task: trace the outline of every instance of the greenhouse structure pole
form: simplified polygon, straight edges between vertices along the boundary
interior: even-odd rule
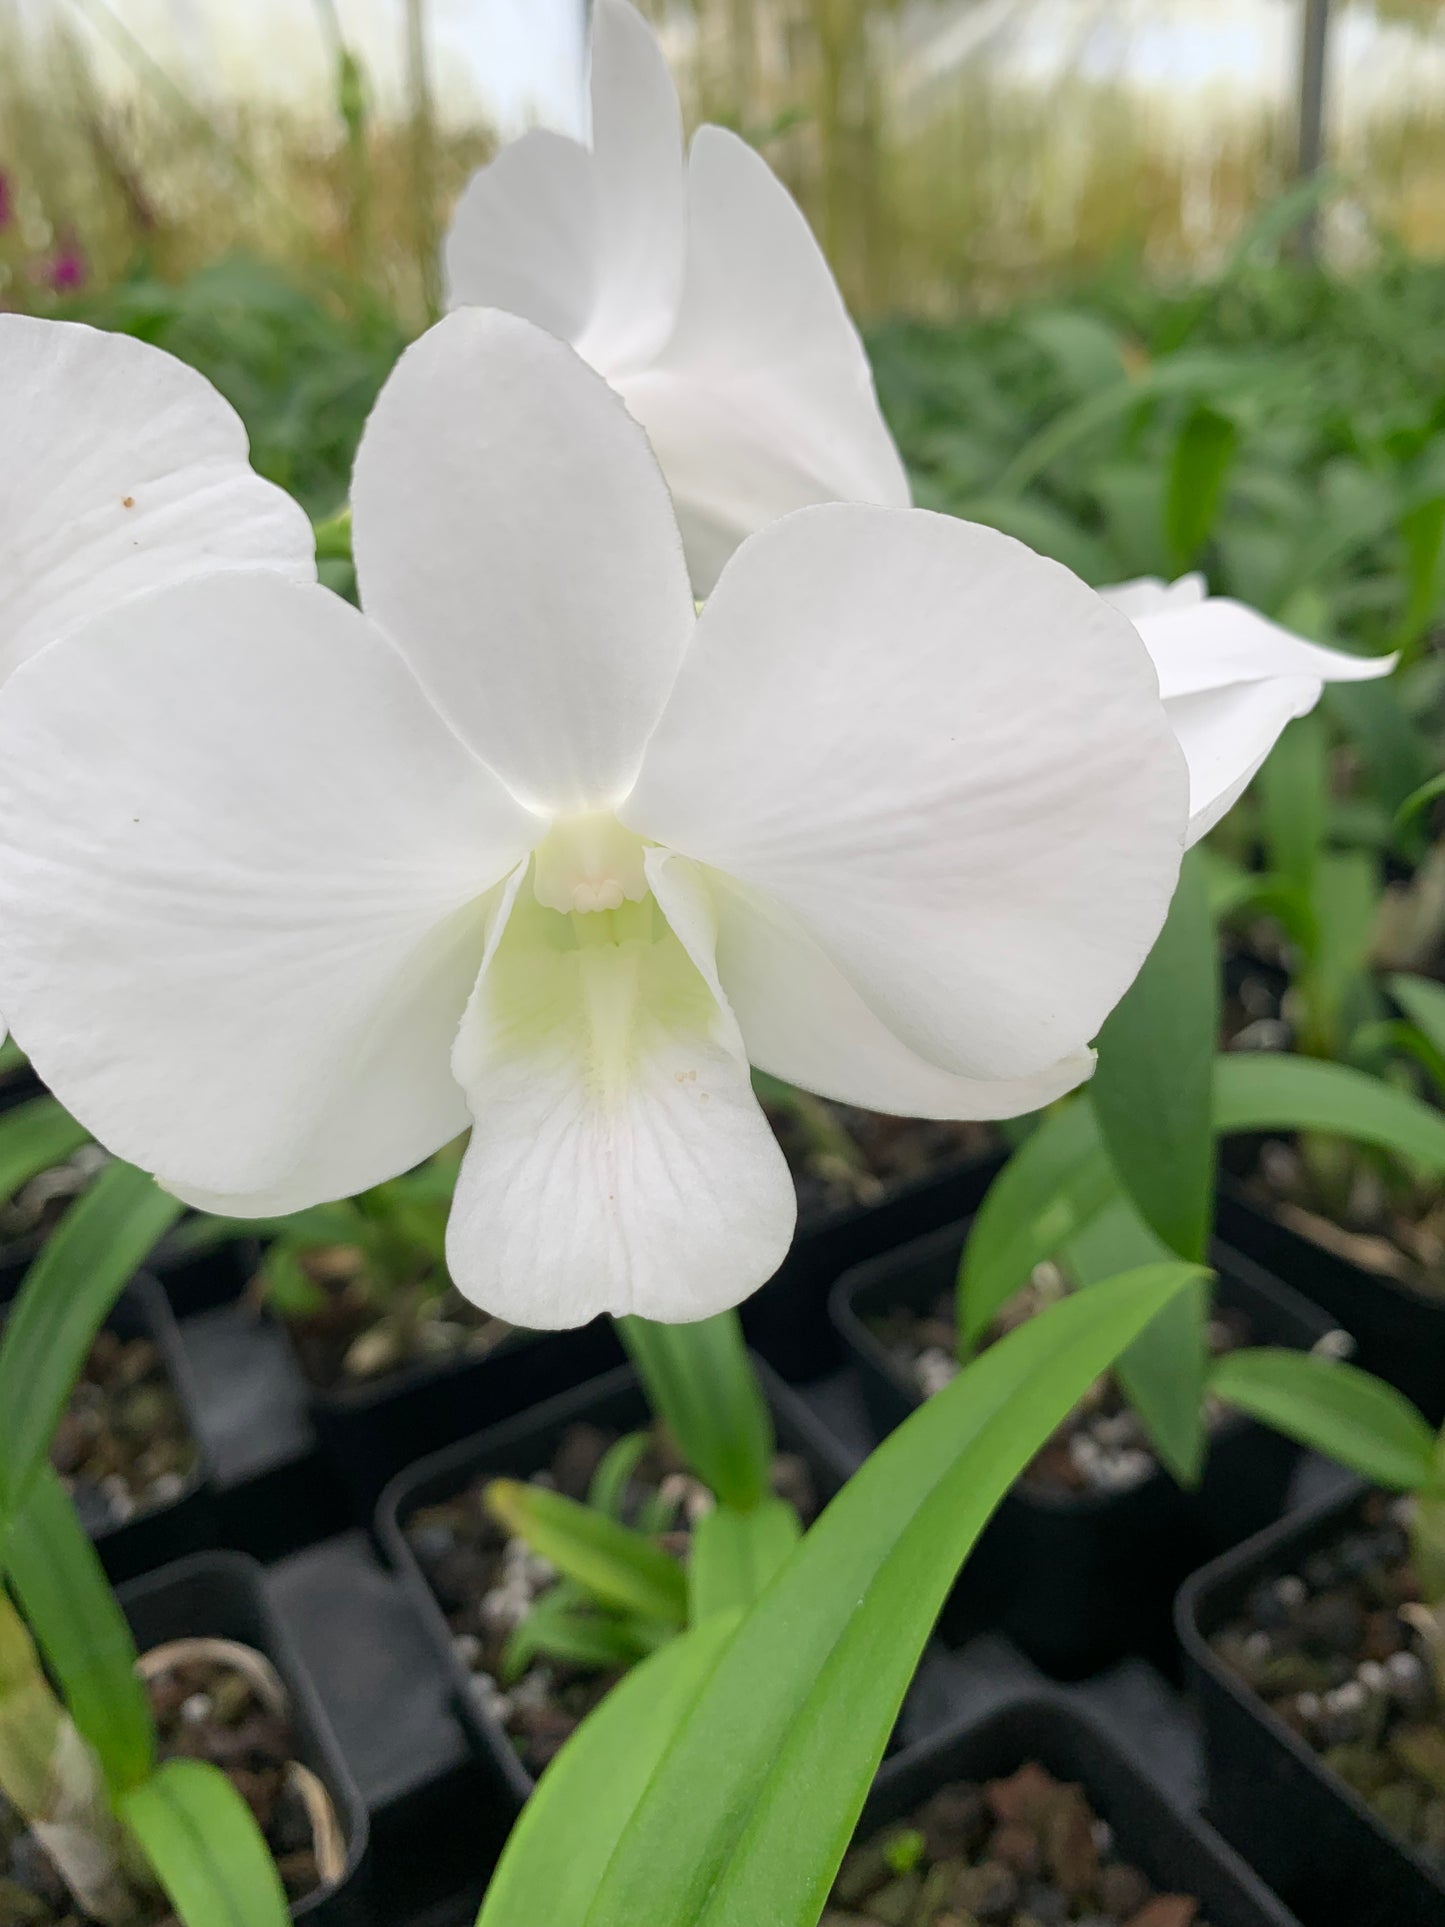
[[[1331,0],[1303,0],[1304,7],[1298,123],[1298,176],[1303,182],[1315,177],[1324,163],[1327,144],[1326,114],[1328,49]],[[1312,258],[1317,252],[1319,239],[1318,204],[1313,204],[1302,225],[1300,239],[1303,252]]]

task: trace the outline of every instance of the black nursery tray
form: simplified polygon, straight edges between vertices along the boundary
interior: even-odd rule
[[[335,1738],[326,1711],[288,1631],[269,1604],[262,1569],[248,1556],[228,1552],[203,1554],[177,1562],[123,1588],[119,1597],[141,1653],[171,1641],[199,1636],[232,1640],[261,1652],[272,1663],[287,1689],[298,1759],[316,1775],[330,1797],[346,1843],[345,1871],[339,1884],[306,1897],[291,1908],[293,1918],[320,1927],[370,1927],[367,1868],[369,1830],[367,1810]]]
[[[1254,1202],[1238,1179],[1220,1176],[1218,1218],[1220,1234],[1331,1314],[1356,1340],[1355,1363],[1395,1385],[1416,1403],[1433,1425],[1445,1418],[1445,1295],[1435,1295],[1366,1270],[1287,1225]]]
[[[945,1636],[956,1641],[988,1625],[998,1625],[1047,1671],[1061,1678],[1080,1677],[1133,1650],[1173,1667],[1170,1606],[1179,1581],[1206,1558],[1258,1530],[1281,1511],[1299,1450],[1281,1436],[1242,1418],[1229,1417],[1216,1429],[1200,1490],[1188,1494],[1161,1468],[1123,1491],[1069,1496],[1019,1484],[1007,1495],[962,1574],[941,1623]],[[865,1401],[878,1436],[889,1433],[921,1403],[920,1395],[873,1333],[867,1321],[892,1309],[924,1310],[952,1288],[967,1229],[959,1223],[843,1275],[836,1286],[831,1308],[837,1329],[860,1374]],[[1331,1328],[1325,1315],[1236,1251],[1215,1246],[1216,1303],[1248,1313],[1254,1342],[1308,1348]]]
[[[535,1783],[505,1730],[478,1697],[472,1675],[458,1657],[453,1634],[407,1536],[407,1524],[423,1508],[451,1499],[484,1475],[524,1479],[550,1466],[558,1437],[567,1427],[583,1422],[620,1434],[650,1426],[653,1417],[634,1370],[624,1366],[419,1463],[397,1478],[384,1493],[377,1511],[376,1532],[384,1554],[404,1583],[449,1680],[456,1711],[497,1786],[514,1813],[528,1797]],[[795,1453],[807,1461],[823,1499],[830,1497],[847,1478],[852,1464],[802,1401],[764,1365],[759,1365],[781,1452]]]
[[[1080,1785],[1099,1819],[1106,1823],[1121,1857],[1141,1870],[1159,1891],[1196,1897],[1211,1927],[1299,1927],[1293,1916],[1205,1821],[1167,1799],[1119,1744],[1062,1696],[1042,1694],[1010,1702],[982,1720],[968,1721],[912,1749],[882,1767],[854,1837],[859,1840],[907,1818],[940,1789],[956,1782],[978,1783],[1007,1777],[1028,1763],[1038,1764],[1057,1780]]]
[[[1180,1592],[1176,1620],[1203,1715],[1209,1810],[1223,1833],[1293,1905],[1309,1927],[1438,1927],[1445,1919],[1445,1881],[1383,1825],[1364,1800],[1221,1659],[1210,1642],[1262,1582],[1291,1574],[1356,1523],[1368,1494],[1358,1483],[1346,1492],[1282,1520],[1193,1575]]]

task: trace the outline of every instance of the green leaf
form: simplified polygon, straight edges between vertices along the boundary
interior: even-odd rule
[[[884,1442],[825,1511],[723,1650],[678,1733],[662,1755],[584,1914],[551,1917],[553,1927],[747,1927],[811,1927],[817,1920],[915,1669],[954,1577],[994,1507],[1054,1427],[1195,1268],[1157,1266],[1065,1300],[994,1345]],[[538,1920],[497,1910],[483,1915],[487,1927],[535,1927]],[[562,1833],[549,1851],[567,1851]]]
[[[1396,973],[1387,979],[1387,987],[1391,995],[1438,1053],[1445,1054],[1445,986],[1431,979],[1404,973]]]
[[[154,1768],[155,1737],[146,1691],[135,1670],[136,1651],[128,1625],[115,1599],[96,1552],[57,1476],[46,1463],[30,1484],[23,1508],[0,1537],[0,1565],[34,1634],[76,1727],[96,1752],[113,1799],[142,1782]]]
[[[302,1320],[316,1316],[325,1310],[327,1303],[326,1293],[304,1269],[298,1250],[286,1241],[278,1239],[266,1249],[259,1276],[266,1300],[281,1318]]]
[[[1328,736],[1323,720],[1318,713],[1293,720],[1286,728],[1256,780],[1263,807],[1263,823],[1269,870],[1288,884],[1305,904],[1312,903],[1316,870],[1327,834],[1329,799]]]
[[[1409,821],[1411,800],[1429,775],[1432,760],[1429,742],[1405,709],[1398,680],[1393,676],[1374,680],[1326,685],[1326,701],[1330,713],[1368,764],[1373,791],[1389,813],[1396,817],[1397,831]]]
[[[291,1915],[276,1865],[249,1807],[226,1775],[217,1767],[199,1760],[171,1759],[119,1802],[119,1814],[141,1845],[176,1914],[187,1927],[287,1927]]]
[[[41,1096],[0,1114],[0,1202],[7,1202],[35,1176],[64,1162],[90,1140],[90,1135],[53,1097]]]
[[[1298,972],[1296,987],[1303,1009],[1300,1046],[1308,1055],[1337,1056],[1348,1033],[1348,1013],[1368,996],[1368,965],[1380,893],[1379,874],[1375,859],[1364,851],[1325,851],[1319,856],[1312,883],[1312,939],[1303,968]]]
[[[676,1627],[658,1628],[657,1623],[613,1616],[591,1607],[583,1589],[564,1580],[545,1592],[507,1640],[502,1661],[502,1681],[510,1686],[538,1656],[550,1657],[587,1670],[627,1670],[661,1644],[664,1638],[676,1635]]]
[[[484,1501],[488,1510],[509,1534],[520,1537],[561,1572],[602,1603],[658,1620],[685,1624],[687,1612],[687,1585],[680,1562],[646,1536],[593,1509],[546,1488],[513,1480],[494,1480],[485,1488]]]
[[[1118,1181],[1100,1137],[1097,1121],[1087,1101],[1075,1099],[1051,1113],[1012,1155],[990,1186],[968,1234],[958,1273],[957,1326],[960,1359],[970,1358],[1001,1307],[1026,1282],[1037,1264],[1053,1256],[1117,1194]]]
[[[1224,1400],[1305,1445],[1343,1463],[1373,1482],[1405,1492],[1428,1486],[1435,1472],[1436,1436],[1413,1405],[1398,1390],[1354,1366],[1329,1358],[1287,1349],[1262,1348],[1233,1351],[1214,1362],[1210,1388]]]
[[[1208,1442],[1203,1401],[1209,1361],[1207,1334],[1210,1297],[1208,1281],[1203,1277],[1176,1293],[1120,1358],[1115,1369],[1122,1389],[1140,1419],[1159,1458],[1181,1486],[1194,1487],[1202,1475]],[[1065,1253],[1067,1265],[1079,1286],[1090,1287],[1123,1271],[1168,1259],[1171,1255],[1137,1213],[1129,1199],[1119,1196],[1069,1243]]]
[[[1421,784],[1400,804],[1395,817],[1396,830],[1406,829],[1440,797],[1445,794],[1445,772]]]
[[[693,1528],[688,1570],[690,1621],[695,1624],[716,1614],[750,1606],[758,1598],[801,1538],[801,1527],[795,1510],[781,1498],[772,1497],[745,1514],[723,1505],[702,1517]]]
[[[184,1207],[136,1168],[118,1161],[108,1165],[67,1212],[28,1271],[0,1339],[0,1523],[25,1498],[30,1482],[45,1462],[55,1430],[97,1332],[124,1287]]]
[[[477,1927],[579,1927],[620,1835],[656,1771],[660,1759],[736,1627],[736,1616],[719,1616],[674,1639],[622,1680],[572,1735],[543,1776],[514,1829],[487,1891]]]
[[[1170,465],[1166,502],[1166,530],[1175,569],[1180,572],[1195,564],[1213,529],[1227,479],[1238,451],[1239,429],[1231,416],[1203,402],[1191,410],[1176,441]]]
[[[587,1502],[591,1508],[621,1521],[627,1488],[641,1460],[652,1442],[648,1432],[640,1431],[618,1438],[603,1456],[590,1483]]]
[[[1099,1063],[1088,1093],[1118,1177],[1146,1221],[1171,1250],[1192,1262],[1204,1258],[1211,1232],[1214,1178],[1213,1065],[1219,1026],[1219,975],[1204,870],[1193,858],[1186,858],[1165,925],[1137,979],[1107,1020],[1098,1041]]]
[[[1241,1052],[1220,1056],[1215,1071],[1215,1125],[1221,1136],[1240,1132],[1315,1131],[1387,1150],[1433,1174],[1445,1173],[1445,1117],[1405,1091],[1348,1066],[1293,1055]]]
[[[654,1413],[668,1428],[690,1467],[723,1502],[745,1512],[767,1496],[774,1449],[773,1428],[766,1401],[749,1357],[735,1311],[691,1324],[665,1325],[632,1316],[616,1320],[618,1331],[641,1377]]]

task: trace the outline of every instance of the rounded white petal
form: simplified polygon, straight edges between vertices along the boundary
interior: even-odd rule
[[[449,306],[499,307],[535,322],[561,338],[575,341],[585,328],[593,309],[597,283],[597,193],[592,154],[575,142],[550,130],[534,129],[502,148],[493,161],[475,173],[459,200],[443,250]]]
[[[1044,1074],[1087,1043],[1137,971],[1161,926],[1177,876],[1186,817],[1186,768],[1157,696],[1156,676],[1132,626],[1066,571],[997,532],[932,514],[837,505],[806,510],[754,537],[730,563],[706,609],[634,791],[619,813],[629,828],[758,889],[792,913],[890,1030],[927,1061],[966,1077],[992,1081]]]
[[[525,803],[561,814],[606,808],[630,786],[692,630],[695,609],[670,498],[646,438],[613,392],[573,351],[528,322],[493,310],[464,309],[447,317],[406,352],[381,393],[362,440],[353,483],[354,548],[363,607],[395,641],[457,732]]]
[[[0,318],[0,654],[0,679],[46,643],[130,596],[201,572],[233,566],[269,567],[302,581],[315,578],[314,541],[308,517],[284,492],[257,476],[249,466],[246,432],[235,411],[200,373],[146,343],[79,325],[4,313]]]
[[[1312,677],[1280,677],[1180,696],[1166,703],[1166,712],[1188,761],[1190,781],[1190,819],[1187,842],[1192,846],[1224,817],[1262,766],[1289,721],[1312,710],[1322,694],[1322,683]]]
[[[770,1277],[785,1256],[795,1222],[795,1194],[785,1161],[755,1099],[732,1019],[661,915],[653,938],[569,949],[556,947],[554,929],[566,921],[539,907],[529,888],[520,896],[468,1009],[452,1061],[475,1118],[447,1232],[450,1275],[469,1298],[513,1323],[547,1329],[578,1325],[605,1311],[687,1323],[735,1305]]]
[[[644,363],[662,346],[674,326],[683,274],[684,196],[683,137],[679,102],[662,50],[651,28],[626,0],[593,0],[591,42],[592,148],[596,187],[596,290],[588,325],[576,341],[579,349],[595,367],[612,376]]]
[[[1313,678],[1319,682],[1369,680],[1390,673],[1395,657],[1364,658],[1323,647],[1296,636],[1245,605],[1222,596],[1131,614],[1158,671],[1161,693],[1166,700],[1274,678]]]
[[[961,1077],[926,1061],[887,1028],[794,917],[758,892],[713,873],[708,881],[717,916],[717,972],[740,1027],[750,1062],[777,1077],[840,1103],[901,1116],[952,1119],[998,1120],[1028,1114],[1064,1095],[1092,1076],[1095,1053],[1084,1048],[1034,1077],[992,1081]]]
[[[107,1146],[190,1194],[292,1196],[302,1166],[313,1172],[307,1200],[351,1192],[414,1163],[455,1134],[461,1121],[447,1053],[483,951],[485,894],[531,845],[540,829],[448,730],[386,639],[338,597],[264,573],[231,572],[199,579],[127,604],[32,658],[0,693],[0,972],[9,1020],[44,1080]]]
[[[688,249],[686,274],[676,330],[653,366],[618,383],[630,407],[647,429],[675,496],[700,594],[709,589],[722,560],[746,535],[798,507],[834,499],[904,506],[911,499],[901,460],[879,410],[867,356],[826,262],[799,208],[761,158],[733,133],[711,126],[699,129],[692,146],[688,176]]]
[[[1169,609],[1194,606],[1206,599],[1208,592],[1205,578],[1201,573],[1191,572],[1171,582],[1155,577],[1138,578],[1125,583],[1101,587],[1098,592],[1106,601],[1132,619]]]

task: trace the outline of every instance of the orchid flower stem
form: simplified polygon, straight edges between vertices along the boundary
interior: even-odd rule
[[[30,1634],[5,1588],[0,1584],[0,1790],[27,1822],[86,1916],[108,1927],[130,1927],[141,1918],[140,1902],[124,1873],[124,1839],[107,1799],[99,1763],[49,1685]]]
[[[349,504],[314,526],[317,561],[335,560],[348,561],[352,560],[352,512]]]

